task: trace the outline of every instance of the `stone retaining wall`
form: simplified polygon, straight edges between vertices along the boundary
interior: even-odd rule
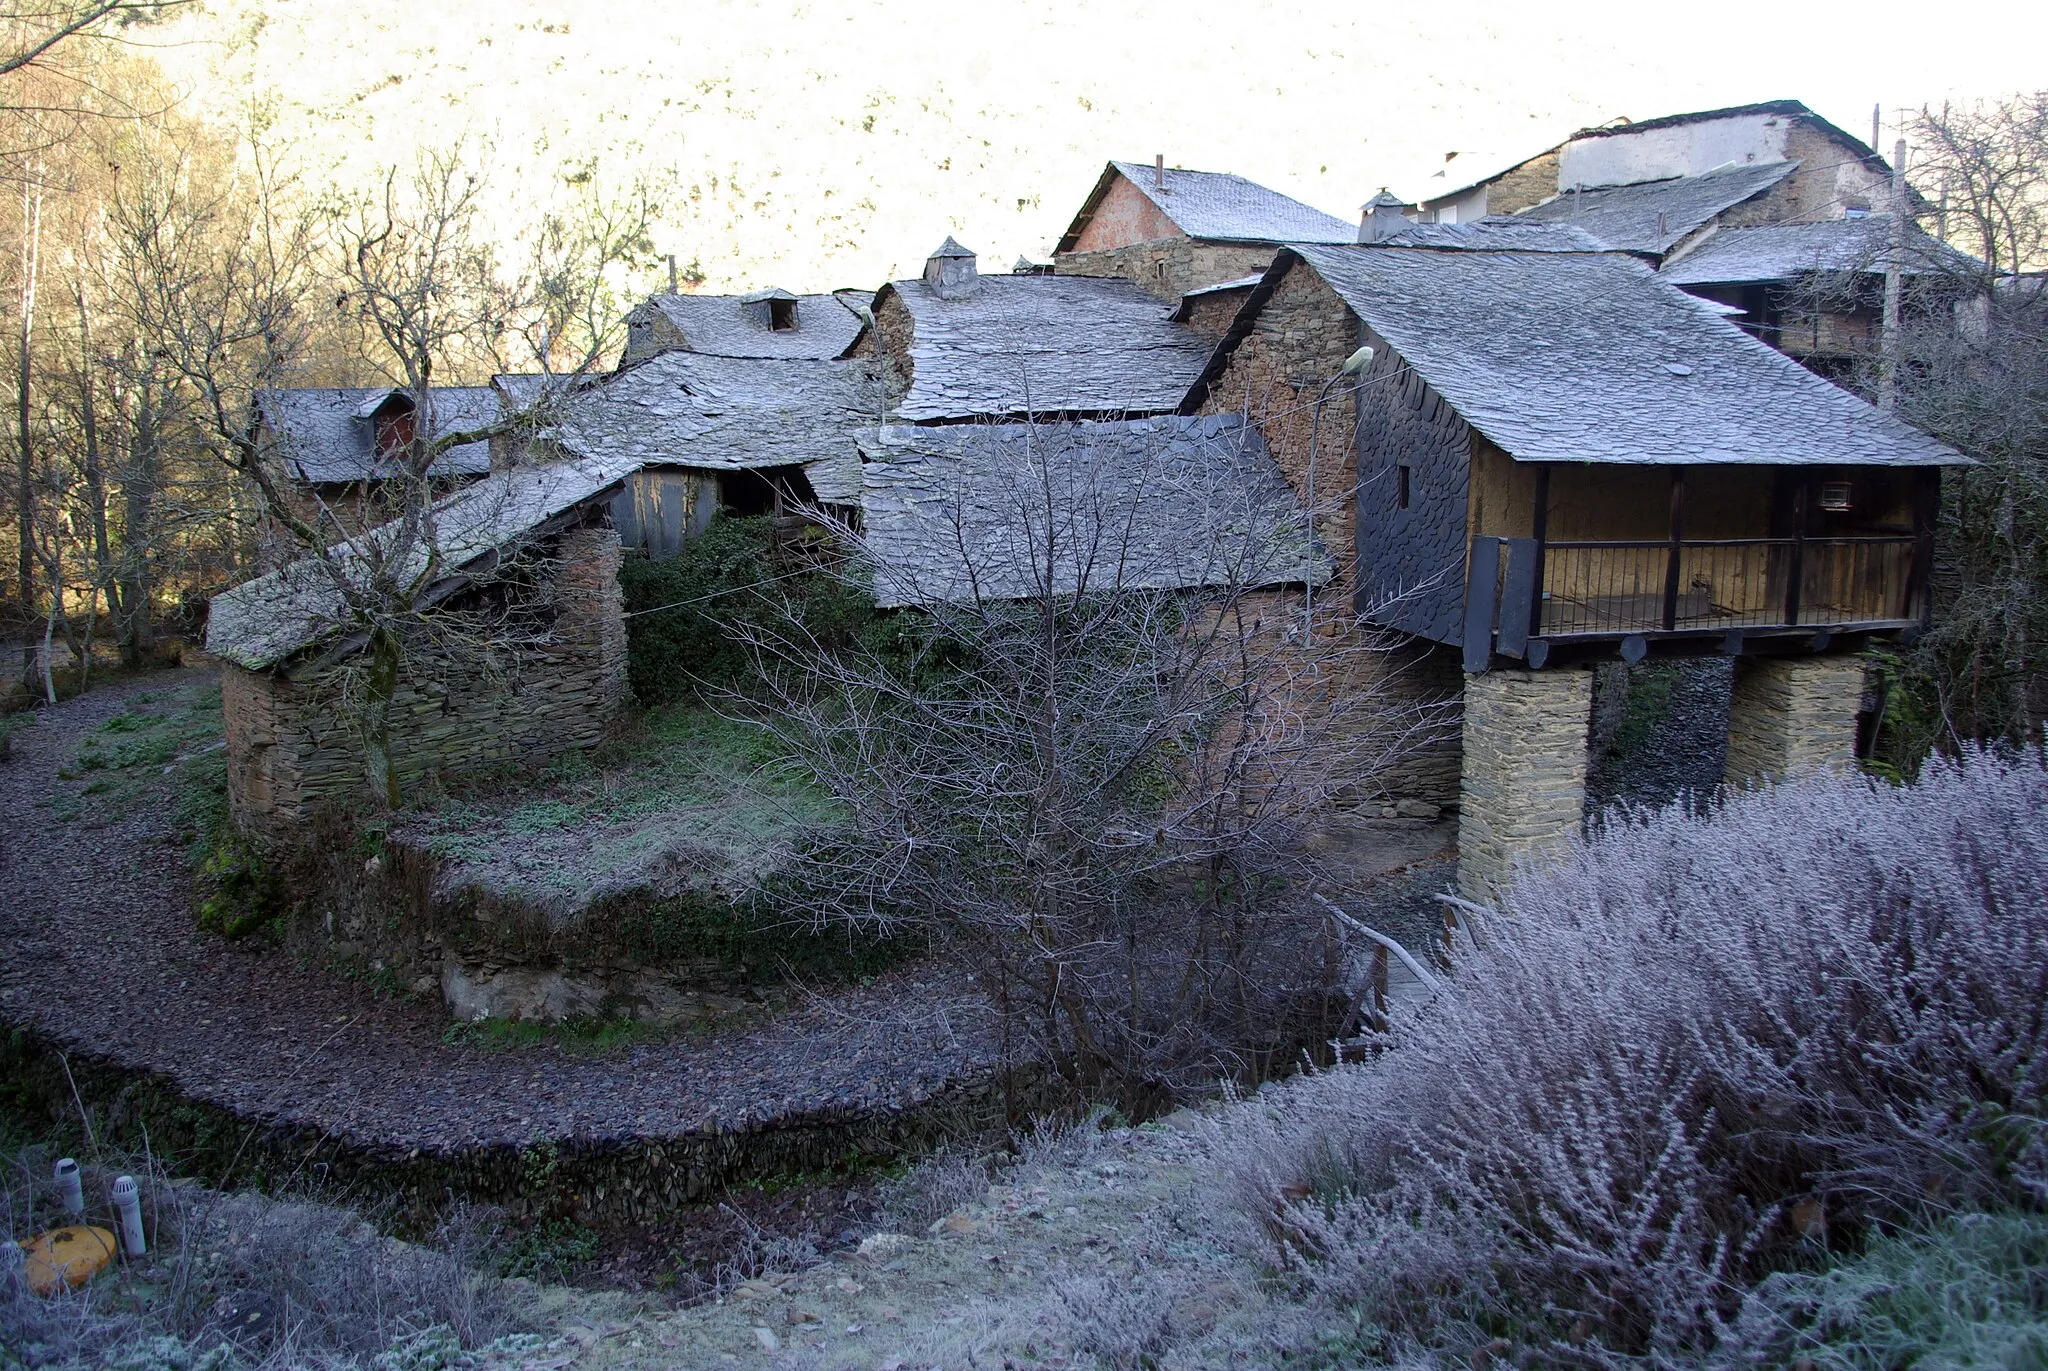
[[[1051,1108],[1055,1097],[1040,1072],[1023,1071],[962,1081],[893,1110],[796,1112],[741,1129],[711,1129],[666,1136],[561,1139],[523,1146],[506,1143],[440,1151],[409,1147],[272,1120],[246,1118],[221,1106],[185,1095],[158,1074],[63,1050],[42,1036],[17,1027],[0,1030],[0,1070],[22,1108],[45,1111],[52,1121],[76,1121],[82,1103],[102,1144],[142,1152],[145,1139],[156,1156],[173,1158],[180,1173],[221,1189],[252,1185],[267,1189],[314,1183],[347,1187],[353,1196],[394,1201],[411,1219],[429,1218],[455,1199],[498,1205],[519,1216],[570,1216],[585,1222],[634,1223],[669,1216],[677,1206],[705,1200],[734,1183],[832,1168],[856,1159],[916,1155],[949,1140],[1002,1141],[1012,1125]]]

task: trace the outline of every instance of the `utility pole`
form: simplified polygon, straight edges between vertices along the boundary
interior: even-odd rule
[[[1877,403],[1879,408],[1888,411],[1895,406],[1898,374],[1902,357],[1901,318],[1902,266],[1906,248],[1907,197],[1904,176],[1906,145],[1904,138],[1895,143],[1890,188],[1890,230],[1884,284],[1880,363]]]

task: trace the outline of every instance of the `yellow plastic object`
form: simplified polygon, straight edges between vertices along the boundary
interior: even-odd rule
[[[25,1278],[36,1294],[46,1296],[54,1292],[61,1282],[75,1288],[84,1284],[112,1261],[116,1251],[116,1236],[108,1229],[82,1225],[59,1228],[38,1236],[23,1245]]]

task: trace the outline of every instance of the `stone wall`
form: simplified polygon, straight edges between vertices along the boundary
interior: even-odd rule
[[[1580,831],[1585,803],[1593,670],[1581,667],[1547,671],[1497,670],[1465,677],[1459,836],[1459,889],[1468,899],[1489,900],[1512,877],[1518,860],[1542,853]]]
[[[1559,192],[1560,150],[1553,149],[1505,172],[1487,187],[1486,212],[1493,215],[1513,214],[1554,198]]]
[[[1278,251],[1273,246],[1209,242],[1185,238],[1171,238],[1094,251],[1061,253],[1054,258],[1057,275],[1117,277],[1129,280],[1161,299],[1173,303],[1190,290],[1264,273]]]
[[[1339,377],[1344,362],[1359,346],[1359,325],[1345,304],[1306,263],[1297,263],[1276,286],[1248,335],[1242,339],[1201,406],[1202,414],[1244,414],[1259,427],[1274,458],[1299,498],[1314,505],[1316,533],[1337,560],[1337,575],[1317,596],[1337,613],[1349,614],[1356,582],[1355,503],[1350,497],[1355,480],[1353,378]]]
[[[1864,661],[1854,656],[1747,658],[1737,664],[1730,714],[1725,781],[1736,786],[1854,765],[1854,753],[1865,672]]]
[[[1238,289],[1210,292],[1195,296],[1188,301],[1187,316],[1181,321],[1191,330],[1209,339],[1220,339],[1227,331],[1251,293],[1253,287],[1247,286]]]
[[[874,311],[875,324],[872,330],[864,330],[856,341],[862,356],[871,356],[878,337],[880,343],[882,372],[886,404],[892,409],[900,403],[909,389],[914,373],[911,351],[915,333],[914,321],[897,290],[885,288]]]
[[[1306,264],[1298,264],[1281,280],[1204,402],[1203,413],[1245,413],[1258,425],[1290,485],[1305,503],[1310,499],[1310,450],[1314,447],[1316,533],[1337,562],[1333,581],[1315,591],[1312,632],[1299,631],[1301,595],[1292,596],[1296,628],[1273,649],[1297,655],[1304,681],[1318,681],[1330,704],[1323,724],[1352,740],[1362,761],[1383,758],[1345,792],[1342,802],[1367,809],[1408,799],[1443,808],[1458,803],[1458,703],[1461,679],[1452,654],[1422,642],[1380,642],[1356,617],[1358,534],[1356,526],[1353,383],[1349,377],[1330,387],[1318,421],[1316,400],[1358,345],[1358,324],[1346,305]]]
[[[625,701],[626,636],[617,577],[621,556],[618,535],[607,527],[571,530],[556,541],[551,577],[541,594],[552,598],[552,628],[545,641],[489,655],[424,652],[408,663],[393,709],[392,750],[402,787],[537,763],[569,749],[595,746]],[[345,702],[358,664],[346,661],[315,673],[253,672],[224,663],[222,681],[230,810],[239,825],[276,833],[303,823],[320,804],[345,802],[364,794],[366,779],[361,738],[349,722]]]

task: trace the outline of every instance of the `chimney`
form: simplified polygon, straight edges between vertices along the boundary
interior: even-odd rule
[[[1155,154],[1154,172],[1155,176],[1155,189],[1164,190],[1165,186],[1165,163],[1163,153]]]
[[[678,274],[675,254],[667,254],[666,259],[668,270],[668,292],[671,296],[678,294]]]
[[[927,258],[923,274],[924,283],[943,299],[957,299],[973,292],[978,279],[975,254],[948,235],[942,245]]]
[[[1406,213],[1408,206],[1383,188],[1362,207],[1357,242],[1364,244],[1383,242],[1411,226]]]

